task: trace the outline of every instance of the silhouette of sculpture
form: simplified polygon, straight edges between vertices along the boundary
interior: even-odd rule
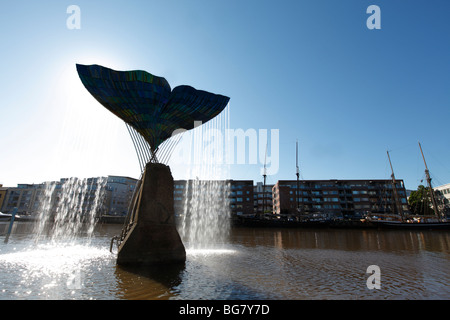
[[[117,71],[97,65],[84,65],[76,64],[78,75],[86,88],[98,102],[125,122],[133,141],[142,171],[142,176],[137,185],[122,233],[118,240],[119,245],[117,264],[130,266],[164,264],[184,262],[186,257],[185,249],[176,228],[174,216],[173,191],[173,178],[169,167],[161,162],[168,160],[176,140],[177,129],[192,130],[195,121],[207,122],[223,111],[230,98],[182,85],[172,89],[165,79],[141,70],[125,71]]]

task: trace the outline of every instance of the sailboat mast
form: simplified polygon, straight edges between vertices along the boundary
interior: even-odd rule
[[[396,202],[397,209],[403,222],[404,218],[403,208],[400,202],[396,185],[396,181],[394,172],[390,157],[389,152],[390,151],[387,151],[387,155],[389,160],[390,165],[392,174],[391,174],[393,189],[395,204]]]
[[[299,186],[299,178],[300,174],[298,162],[298,139],[296,142],[296,170],[297,182],[296,195],[297,213],[299,212],[299,193],[300,195]]]
[[[266,210],[266,194],[265,196],[266,188],[266,175],[267,177],[266,171],[266,167],[267,149],[267,145],[266,143],[265,159],[264,163],[263,180],[264,181],[263,186],[263,210],[262,214],[264,215]]]
[[[427,183],[429,188],[430,194],[431,199],[435,214],[439,220],[441,218],[440,216],[439,209],[437,205],[437,202],[435,198],[434,191],[431,184],[431,179],[427,165],[423,152],[420,142],[418,142],[421,153],[425,166],[425,172]]]

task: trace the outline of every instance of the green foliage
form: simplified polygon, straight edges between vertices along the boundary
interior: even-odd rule
[[[412,191],[408,200],[412,213],[416,215],[433,215],[433,210],[431,205],[430,192],[428,187],[424,187],[423,185],[419,185],[417,191]]]

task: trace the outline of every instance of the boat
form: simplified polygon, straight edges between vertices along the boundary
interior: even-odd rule
[[[15,218],[16,221],[25,222],[34,222],[38,220],[39,220],[39,216],[35,215],[16,215]]]
[[[246,217],[236,217],[233,222],[233,226],[244,227],[252,227],[275,228],[320,228],[329,227],[331,223],[331,220],[322,217],[314,214],[306,216],[306,215],[301,218],[285,215],[270,214],[265,216],[254,216],[254,215]]]
[[[11,214],[7,214],[0,212],[0,221],[10,221],[10,220],[12,216]]]
[[[446,221],[426,222],[418,222],[410,221],[412,222],[398,221],[386,221],[380,220],[378,221],[372,221],[373,224],[381,228],[394,229],[413,229],[417,230],[446,229],[450,229],[450,222]]]
[[[446,218],[444,214],[440,212],[431,183],[431,179],[427,165],[420,142],[418,143],[425,166],[425,175],[430,192],[430,196],[432,203],[435,217],[426,219],[425,217],[420,218],[414,217],[409,217],[404,215],[401,203],[399,203],[396,188],[396,181],[391,161],[389,156],[389,152],[387,152],[392,172],[392,179],[394,195],[396,199],[396,203],[400,216],[399,220],[388,220],[380,219],[378,220],[374,219],[369,221],[380,228],[399,229],[413,229],[417,230],[444,229],[450,229],[450,221]]]
[[[266,213],[266,198],[265,194],[266,186],[266,179],[267,175],[266,170],[266,161],[265,159],[263,171],[263,208],[262,213],[254,213],[256,214],[238,216],[233,219],[233,226],[250,227],[277,228],[316,228],[329,227],[333,221],[327,216],[320,212],[304,213],[299,203],[299,199],[297,195],[297,207],[295,213],[286,214]],[[298,163],[298,140],[296,143],[296,166],[297,186],[297,190],[299,190],[299,183],[300,173]],[[267,145],[266,147],[266,157],[267,155]]]

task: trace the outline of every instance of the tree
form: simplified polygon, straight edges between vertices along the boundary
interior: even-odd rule
[[[431,205],[430,192],[428,187],[424,187],[423,185],[419,185],[417,191],[412,191],[408,199],[408,200],[412,213],[416,215],[430,215],[434,214],[434,212]]]

